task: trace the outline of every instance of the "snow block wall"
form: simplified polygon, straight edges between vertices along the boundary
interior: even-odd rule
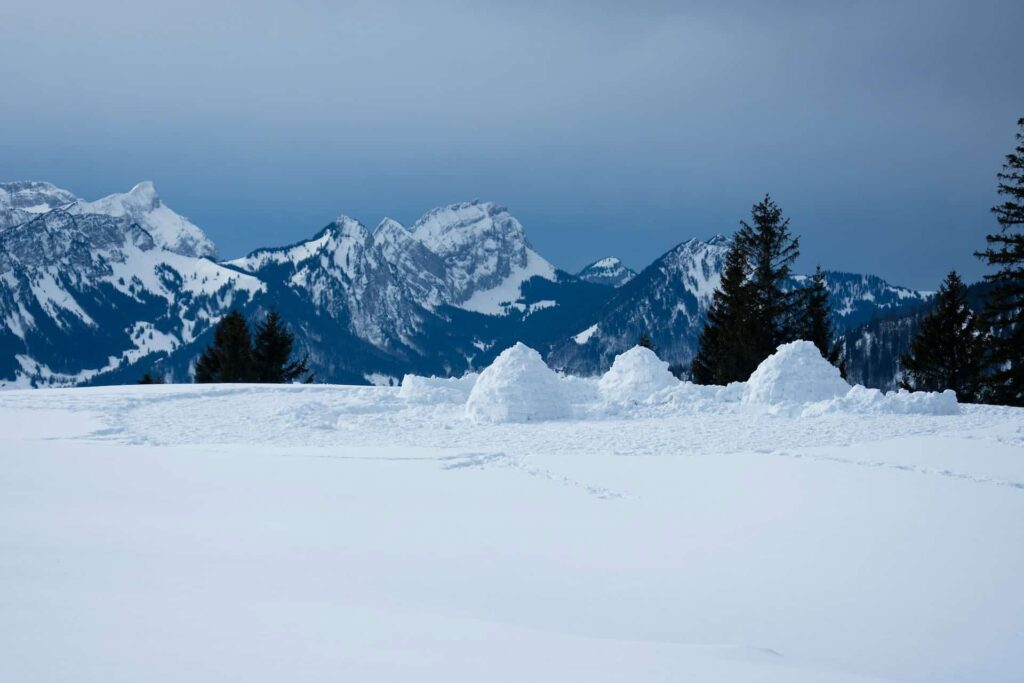
[[[409,374],[405,375],[398,393],[399,397],[409,402],[422,404],[465,403],[478,377],[477,373],[469,373],[462,377],[454,378],[432,377],[425,377]]]

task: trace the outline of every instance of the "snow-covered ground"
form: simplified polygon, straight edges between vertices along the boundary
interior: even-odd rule
[[[956,405],[940,395],[885,397],[838,385],[818,366],[795,378],[788,370],[808,360],[799,346],[777,357],[750,383],[716,390],[669,382],[652,354],[632,351],[602,380],[540,378],[542,391],[507,390],[545,374],[524,346],[479,376],[461,380],[408,379],[402,388],[323,386],[154,386],[7,392],[0,394],[0,678],[7,681],[807,681],[1019,681],[1024,662],[1024,410]],[[511,401],[500,411],[479,402]]]

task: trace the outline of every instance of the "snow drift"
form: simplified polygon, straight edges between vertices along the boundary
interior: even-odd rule
[[[405,374],[398,393],[399,397],[409,402],[423,404],[465,403],[479,375],[475,373],[469,373],[462,377],[455,378],[425,377],[409,374]]]
[[[570,416],[571,410],[563,380],[546,365],[538,352],[519,342],[501,353],[490,366],[481,373],[469,395],[466,405],[466,414],[470,419],[480,422],[529,422],[564,418]]]

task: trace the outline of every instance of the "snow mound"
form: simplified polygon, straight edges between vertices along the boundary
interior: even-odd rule
[[[926,415],[930,416],[955,415],[961,413],[955,392],[948,390],[941,392],[910,392],[903,390],[885,393],[879,390],[856,385],[850,389],[846,395],[809,406],[802,414],[806,417],[835,413],[850,413],[892,415]]]
[[[775,353],[764,360],[751,375],[744,390],[743,402],[759,404],[809,403],[822,401],[845,396],[851,388],[842,378],[838,369],[823,358],[816,346],[808,341],[795,341],[787,344],[780,345]]]
[[[501,353],[490,366],[480,374],[466,402],[466,416],[477,422],[530,422],[564,418],[570,415],[571,407],[561,378],[546,365],[538,352],[521,343],[517,343]]]
[[[619,403],[643,402],[649,400],[656,393],[679,384],[678,380],[670,373],[668,363],[661,360],[651,349],[639,346],[635,347],[615,357],[612,367],[600,379],[599,388],[602,398],[608,402]]]
[[[409,374],[405,374],[398,393],[399,397],[411,403],[424,404],[434,404],[465,403],[479,375],[475,373],[469,373],[462,377],[456,378],[425,377]]]

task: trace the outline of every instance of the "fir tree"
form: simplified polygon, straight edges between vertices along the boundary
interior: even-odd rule
[[[649,349],[653,350],[653,346],[649,335],[645,332],[640,335],[638,346]]]
[[[690,369],[693,381],[700,384],[726,384],[730,382],[746,380],[762,358],[756,357],[751,341],[753,318],[751,285],[748,281],[749,270],[746,250],[736,241],[727,253],[720,286],[715,292],[707,316],[707,321],[699,339],[699,349]]]
[[[906,376],[901,384],[904,388],[931,391],[954,390],[961,401],[972,402],[978,401],[984,363],[984,343],[978,329],[976,317],[967,300],[967,290],[957,273],[953,271],[948,274],[936,296],[934,309],[923,321],[908,353],[902,356],[901,364]]]
[[[218,323],[214,336],[214,342],[200,355],[195,367],[195,382],[200,383],[220,382],[225,383],[233,383],[253,381],[252,347],[248,325],[244,317],[238,311],[231,311]]]
[[[305,375],[310,375],[304,380],[311,383],[312,377],[308,369],[308,358],[304,357],[300,360],[292,360],[294,337],[287,329],[277,312],[272,310],[261,323],[257,325],[253,346],[253,381],[265,383],[286,383],[291,382]]]
[[[1017,122],[1020,129],[1016,135],[1017,144],[1014,151],[1007,155],[1002,171],[998,175],[998,192],[1007,199],[992,209],[1000,226],[1000,232],[986,235],[987,249],[976,254],[998,270],[984,278],[995,285],[984,314],[984,325],[990,333],[988,359],[990,372],[986,380],[986,399],[996,403],[1024,407],[1024,117]]]
[[[148,372],[147,371],[137,383],[141,385],[152,384],[164,384],[164,378],[158,375],[153,375]]]
[[[799,255],[799,238],[793,237],[789,230],[789,219],[782,216],[782,210],[767,194],[762,201],[752,207],[752,225],[743,220],[735,241],[745,250],[749,269],[755,333],[749,340],[759,361],[774,353],[779,345],[797,339],[800,314],[800,305],[796,295],[786,290],[785,285],[790,276],[792,265]]]
[[[803,298],[803,312],[799,337],[814,343],[824,357],[834,365],[839,365],[839,346],[833,342],[834,336],[831,321],[831,307],[829,301],[829,295],[824,276],[819,265],[811,279],[811,285],[801,291]]]

